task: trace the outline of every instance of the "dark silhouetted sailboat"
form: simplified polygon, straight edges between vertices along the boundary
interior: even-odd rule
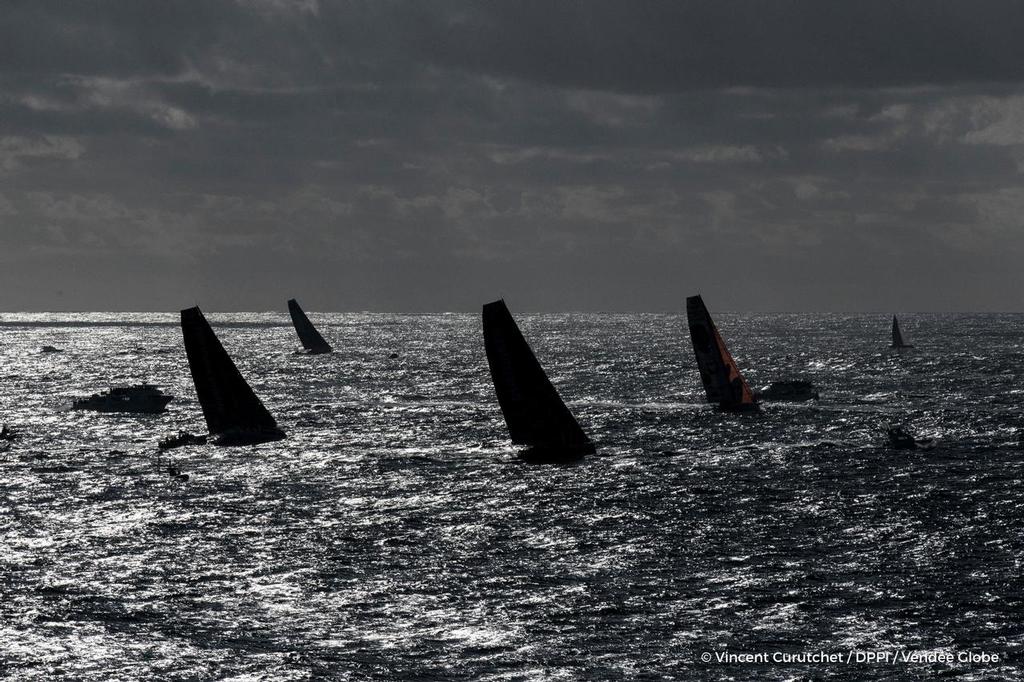
[[[499,300],[483,306],[482,320],[485,348],[497,397],[513,443],[529,447],[518,454],[525,461],[533,463],[552,463],[572,461],[595,452],[595,447],[583,431],[552,385],[503,301]]]
[[[891,348],[896,349],[900,349],[913,348],[914,346],[905,342],[901,333],[901,332],[897,318],[894,314],[892,321],[892,343]]]
[[[197,395],[215,445],[247,445],[283,439],[285,435],[237,369],[198,307],[181,310],[181,322],[186,352]]]
[[[289,299],[288,304],[289,312],[296,331],[305,350],[310,354],[332,353],[332,348],[316,329],[295,299]]]
[[[753,411],[759,409],[753,393],[735,363],[713,321],[700,295],[698,295],[687,298],[687,313],[689,328],[699,371],[709,402],[714,403],[723,411]]]
[[[8,428],[8,424],[3,424],[0,430],[0,441],[13,441],[18,437],[17,433]]]

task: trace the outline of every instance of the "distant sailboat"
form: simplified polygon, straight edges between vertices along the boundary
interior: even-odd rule
[[[289,312],[296,331],[305,350],[311,354],[332,353],[332,348],[313,325],[295,299],[289,299],[288,304]]]
[[[687,298],[687,314],[690,333],[700,374],[706,393],[708,402],[717,403],[720,409],[726,411],[750,411],[757,410],[758,406],[753,393],[743,377],[717,329],[701,297],[698,295]]]
[[[197,395],[215,445],[247,445],[283,439],[285,435],[242,376],[223,347],[198,307],[181,310],[181,322],[186,352]]]
[[[7,424],[3,424],[0,430],[0,441],[14,441],[17,437],[17,433],[9,429]]]
[[[890,446],[895,449],[905,450],[922,449],[932,449],[937,443],[936,439],[932,438],[918,438],[905,426],[896,425],[887,427],[887,434]]]
[[[535,463],[548,463],[570,461],[595,452],[595,447],[583,431],[552,385],[503,301],[499,300],[483,306],[482,318],[485,348],[497,397],[513,443],[530,447],[518,453],[524,460]]]
[[[892,321],[892,343],[891,348],[896,349],[913,348],[914,346],[905,342],[902,336],[897,318],[894,314]]]

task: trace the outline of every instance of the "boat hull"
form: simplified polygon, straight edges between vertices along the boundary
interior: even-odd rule
[[[276,441],[286,439],[286,433],[279,429],[262,429],[260,430],[236,430],[228,431],[214,435],[212,443],[217,446],[227,447],[244,446]]]
[[[728,413],[756,413],[760,412],[760,405],[756,402],[750,403],[720,403],[716,409],[721,412]]]
[[[802,381],[787,381],[775,382],[754,395],[759,401],[780,402],[804,402],[821,399],[812,382]]]
[[[110,400],[76,400],[71,407],[76,410],[92,411],[108,413],[158,414],[165,412],[168,404],[173,400],[173,396],[161,396],[149,398],[124,401]]]
[[[519,451],[518,458],[529,464],[569,464],[579,462],[587,455],[592,455],[597,451],[593,443],[588,443],[582,445],[567,447],[550,447],[536,446]]]
[[[158,449],[163,450],[175,449],[180,447],[200,445],[205,445],[207,441],[207,436],[203,435],[196,435],[188,433],[181,433],[176,436],[163,439],[158,444]]]

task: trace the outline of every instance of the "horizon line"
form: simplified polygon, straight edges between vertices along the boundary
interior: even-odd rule
[[[724,309],[716,309],[716,314],[843,314],[927,315],[944,314],[950,315],[963,314],[1024,314],[1024,310],[897,310],[891,309],[877,310],[736,310]],[[179,314],[184,308],[176,310],[18,310],[0,311],[0,315],[85,314],[122,314],[126,315],[139,314]],[[361,310],[335,310],[310,308],[307,312],[334,314],[382,314],[405,315],[449,315],[478,314],[480,310],[426,310],[410,311],[365,309]],[[517,310],[518,314],[580,314],[603,315],[643,314],[654,315],[685,314],[685,305],[678,309],[670,310]],[[287,309],[247,310],[236,310],[204,309],[204,313],[215,314],[287,314]]]

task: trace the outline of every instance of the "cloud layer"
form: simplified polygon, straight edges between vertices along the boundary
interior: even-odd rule
[[[314,310],[471,310],[503,293],[518,310],[678,310],[683,296],[701,290],[713,307],[743,310],[1024,310],[1024,288],[1018,264],[1024,252],[1024,92],[1024,6],[1017,2],[811,1],[421,3],[263,0],[185,4],[128,0],[102,3],[11,2],[0,25],[0,264],[5,274],[0,309],[176,309],[198,301],[210,309],[277,309],[292,295]]]

